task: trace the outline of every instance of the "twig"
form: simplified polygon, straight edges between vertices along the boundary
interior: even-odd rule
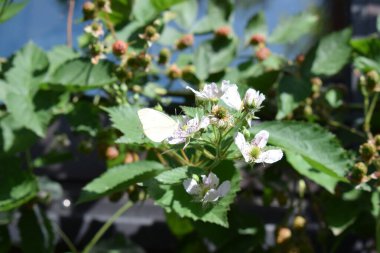
[[[73,243],[70,239],[58,225],[56,224],[57,231],[61,238],[66,244],[72,253],[79,253],[79,250],[75,247]]]
[[[67,21],[67,45],[68,47],[72,47],[72,27],[73,15],[75,4],[75,0],[68,0],[69,5]]]
[[[118,210],[116,212],[99,230],[87,245],[83,251],[82,253],[89,253],[95,245],[104,234],[118,218],[128,210],[133,204],[133,202],[129,201],[125,204]]]
[[[105,12],[106,22],[107,26],[111,32],[111,34],[114,40],[116,41],[117,39],[116,33],[113,25],[110,19],[108,12]]]

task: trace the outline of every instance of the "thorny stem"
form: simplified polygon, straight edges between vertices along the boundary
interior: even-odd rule
[[[351,133],[361,137],[365,138],[365,134],[363,132],[359,131],[354,128],[349,127],[339,122],[334,120],[330,120],[329,122],[328,120],[328,124],[334,127],[338,127],[348,131],[351,132]]]
[[[114,40],[116,41],[117,39],[116,33],[113,25],[111,21],[108,13],[106,12],[105,11],[106,22],[107,26],[111,32],[111,34]]]
[[[67,45],[68,47],[72,47],[72,27],[73,15],[75,4],[75,0],[68,0],[69,5],[67,21]]]
[[[368,138],[372,138],[372,134],[371,132],[370,125],[374,110],[375,110],[377,102],[379,95],[379,93],[376,93],[373,98],[370,104],[369,105],[368,96],[366,96],[367,100],[367,102],[365,106],[365,108],[368,108],[365,111],[364,129],[367,134]]]
[[[57,231],[61,238],[66,244],[68,248],[69,248],[72,253],[79,253],[79,251],[75,246],[74,244],[70,239],[58,225],[56,225],[56,227]]]
[[[120,216],[126,212],[133,204],[133,202],[129,201],[127,203],[123,205],[120,209],[116,211],[110,219],[108,219],[106,223],[101,227],[82,252],[83,253],[89,253],[95,245],[104,234]]]

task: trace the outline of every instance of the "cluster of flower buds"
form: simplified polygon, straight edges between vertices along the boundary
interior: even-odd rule
[[[352,170],[349,175],[349,178],[352,183],[359,184],[365,183],[373,179],[379,180],[380,176],[380,135],[376,135],[376,136],[372,138],[365,143],[360,146],[359,151],[361,161],[357,162]]]
[[[154,26],[150,25],[146,27],[143,34],[139,34],[139,37],[147,42],[149,46],[151,46],[153,42],[157,41],[160,37],[159,33],[158,33],[156,28]]]
[[[242,133],[246,127],[250,127],[256,112],[260,109],[265,97],[263,94],[251,88],[247,90],[243,98],[239,94],[237,85],[229,82],[231,81],[222,81],[220,86],[215,83],[207,84],[199,91],[190,87],[186,87],[195,94],[198,107],[196,109],[200,113],[193,116],[184,116],[176,121],[167,115],[148,108],[141,109],[138,113],[145,135],[154,142],[166,142],[172,145],[184,144],[183,150],[194,142],[196,147],[198,141],[202,142],[206,138],[211,138],[216,151],[226,149],[235,143],[245,161],[250,164],[261,163],[273,163],[278,161],[282,158],[283,153],[280,149],[267,147],[267,143],[269,138],[269,132],[264,130],[257,133],[252,140],[246,142],[246,137]],[[186,191],[204,204],[215,201],[227,194],[229,186],[229,182],[224,182],[218,188],[219,182],[217,176],[211,173],[202,177],[202,181],[192,178],[183,182]],[[226,134],[230,134],[232,138],[229,139],[230,143],[225,148],[222,139]],[[210,156],[205,154],[206,158],[214,160],[223,158]],[[248,132],[247,139],[251,135]]]
[[[85,2],[82,7],[82,11],[84,19],[85,20],[91,20],[96,18],[98,13],[98,12],[103,11],[109,13],[113,12],[112,11],[111,8],[111,4],[110,0],[95,0],[94,2],[88,1]]]
[[[230,38],[232,32],[230,26],[226,26],[228,25],[220,27],[214,31],[215,38],[218,39],[224,40]]]
[[[371,93],[380,92],[380,77],[378,72],[374,70],[372,70],[361,76],[360,79],[360,85],[363,86],[368,93]]]
[[[193,46],[194,42],[194,38],[193,34],[187,34],[183,36],[176,42],[176,48],[179,50],[183,50],[189,47]]]
[[[267,59],[271,54],[270,48],[266,47],[266,36],[263,34],[258,33],[253,35],[252,35],[249,41],[249,44],[253,46],[255,49],[255,54],[256,58],[260,61],[263,61]]]

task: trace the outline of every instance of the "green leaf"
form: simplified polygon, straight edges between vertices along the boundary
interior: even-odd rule
[[[5,90],[6,94],[4,100],[8,110],[11,114],[14,121],[26,128],[31,130],[41,137],[43,138],[47,122],[44,119],[45,116],[43,112],[37,112],[33,102],[33,98],[39,88],[39,86],[49,66],[48,58],[44,52],[33,44],[29,43],[18,52],[17,52],[12,62],[12,67],[5,73],[6,82],[0,82],[0,88]]]
[[[33,145],[37,140],[37,136],[30,131],[26,129],[15,120],[12,115],[8,114],[0,119],[0,123],[1,135],[0,141],[2,145],[3,150],[8,153],[17,153],[25,150]]]
[[[133,17],[137,20],[143,23],[147,23],[151,21],[158,15],[160,11],[154,7],[153,2],[154,1],[148,0],[138,0],[140,1],[135,1],[133,6],[132,13]]]
[[[196,0],[186,0],[188,1],[183,1],[183,2],[174,6],[173,6],[171,10],[175,13],[176,16],[174,20],[181,28],[187,30],[191,28],[191,27],[194,23],[197,16],[198,10],[198,1]]]
[[[287,75],[282,78],[279,84],[278,89],[279,96],[278,97],[278,111],[275,119],[281,119],[293,112],[293,110],[297,108],[300,104],[303,101],[310,95],[311,91],[311,84],[308,82],[298,77],[294,76]]]
[[[88,134],[91,136],[95,137],[100,127],[99,108],[95,106],[89,102],[81,101],[74,104],[74,108],[67,116],[70,123],[70,127],[77,132],[83,132]]]
[[[228,67],[236,56],[237,46],[237,39],[231,39],[227,41],[222,41],[210,40],[205,42],[199,46],[196,50],[194,57],[194,62],[196,69],[196,73],[198,78],[203,80],[210,74],[216,73],[221,71]]]
[[[269,38],[268,41],[274,43],[292,43],[296,41],[306,34],[313,32],[316,28],[318,24],[318,20],[321,18],[317,14],[310,11],[304,12],[299,14],[280,21],[278,25]]]
[[[17,159],[13,157],[5,157],[1,156],[0,159],[1,163],[0,174],[0,212],[12,210],[24,204],[34,197],[36,196],[38,188],[37,182],[34,176],[28,172],[21,170]]]
[[[21,96],[20,94],[12,93],[7,94],[6,102],[8,111],[12,114],[12,117],[25,127],[35,132],[38,136],[43,137],[46,130],[42,119],[35,111],[33,102],[30,96]]]
[[[356,68],[363,72],[368,72],[372,70],[377,70],[375,71],[380,72],[380,64],[376,61],[369,59],[365,57],[356,57],[354,60],[354,64],[355,68]]]
[[[53,49],[48,52],[47,56],[49,60],[50,65],[49,68],[49,74],[50,74],[54,73],[58,66],[62,65],[65,62],[72,59],[80,57],[79,56],[79,54],[75,52],[72,48],[70,48],[65,45],[58,45],[60,46],[55,46]]]
[[[156,176],[156,180],[161,183],[166,184],[173,184],[180,183],[186,179],[187,178],[191,178],[193,174],[201,175],[204,171],[203,169],[192,167],[180,167],[178,168],[172,169],[162,172],[160,175]]]
[[[267,130],[270,134],[269,143],[279,147],[296,155],[300,155],[314,168],[330,176],[342,181],[346,181],[348,180],[344,177],[351,166],[351,161],[349,160],[347,152],[343,149],[334,135],[318,125],[309,123],[290,121],[284,122],[275,121],[271,122],[266,122],[255,126],[252,131],[256,133],[262,130]]]
[[[311,71],[316,75],[324,75],[328,76],[333,75],[337,73],[348,63],[351,53],[351,48],[349,44],[350,39],[353,31],[349,28],[328,35],[321,39],[316,52],[316,58],[312,66]]]
[[[184,1],[186,0],[150,0],[150,1],[154,7],[155,7],[157,11],[163,11],[171,7]]]
[[[320,200],[322,209],[322,213],[325,218],[327,224],[332,231],[334,235],[339,235],[356,221],[361,212],[365,212],[372,209],[370,193],[356,190],[351,191],[347,192],[338,197],[334,195],[330,194],[326,194],[322,195],[322,199]],[[342,210],[346,210],[343,213]]]
[[[378,61],[380,60],[380,42],[377,36],[371,36],[366,38],[352,39],[350,43],[354,51],[358,53],[359,55]]]
[[[0,19],[0,23],[2,23],[8,20],[16,15],[26,6],[29,1],[27,0],[24,1],[15,3],[12,3],[5,7],[5,8],[2,13],[1,11]],[[5,4],[4,2],[3,5]]]
[[[54,235],[52,231],[52,227],[50,222],[47,218],[43,210],[36,205],[32,208],[26,208],[21,211],[21,216],[18,223],[18,227],[20,232],[21,240],[21,246],[22,250],[26,253],[43,252],[49,253],[50,252],[54,252],[53,246],[54,240]]]
[[[295,154],[291,152],[287,151],[286,153],[286,157],[287,161],[291,164],[294,169],[302,175],[313,181],[317,184],[321,186],[334,195],[335,191],[335,187],[339,180],[324,173],[319,170],[313,168],[309,163],[305,161],[301,155]]]
[[[192,29],[192,33],[199,34],[211,32],[222,26],[227,25],[232,11],[232,5],[230,1],[226,0],[209,0],[208,3],[207,15],[202,18],[196,22]]]
[[[183,36],[183,33],[180,32],[176,29],[170,26],[166,25],[161,35],[160,34],[160,39],[158,40],[158,44],[159,43],[166,46],[170,46],[174,45],[177,40]]]
[[[76,58],[63,63],[59,66],[57,68],[50,78],[49,82],[53,84],[62,85],[66,87],[78,89],[90,89],[107,85],[112,83],[117,80],[112,74],[114,68],[114,64],[108,61],[101,61],[95,65],[91,63],[89,59],[83,58]]]
[[[265,16],[263,12],[259,12],[251,17],[249,20],[245,29],[245,33],[244,35],[246,43],[248,41],[249,41],[252,35],[259,34],[266,36],[267,36],[268,30],[266,23],[266,21]]]
[[[192,196],[186,192],[181,182],[170,184],[163,184],[156,180],[153,180],[147,183],[150,196],[155,199],[156,203],[163,207],[168,212],[174,211],[181,217],[188,217],[194,220],[201,220],[201,221],[214,223],[228,228],[227,210],[228,211],[229,207],[234,200],[237,192],[240,190],[240,183],[241,177],[239,172],[233,165],[232,161],[224,161],[212,171],[219,177],[221,183],[222,182],[228,179],[231,183],[231,190],[227,195],[219,200],[216,204],[205,207],[199,202],[194,202]]]
[[[180,238],[187,234],[191,233],[194,229],[192,224],[190,220],[179,217],[178,215],[173,212],[169,213],[166,212],[166,220],[167,224],[171,231],[174,235]]]
[[[114,127],[122,132],[123,136],[116,141],[122,143],[145,143],[150,141],[145,137],[142,126],[137,113],[138,109],[136,107],[132,107],[127,105],[117,107],[105,108],[103,109],[108,112],[113,126]]]
[[[117,192],[125,190],[131,185],[148,179],[154,176],[158,173],[164,170],[164,166],[159,163],[151,161],[141,161],[139,162],[122,165],[109,169],[104,173],[100,176],[92,181],[83,188],[80,195],[79,203],[85,202],[100,198],[107,195]]]

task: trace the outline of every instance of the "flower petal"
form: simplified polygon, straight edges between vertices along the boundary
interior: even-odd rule
[[[204,94],[201,92],[197,91],[194,89],[188,86],[186,86],[186,89],[188,89],[192,91],[196,96],[202,99],[207,99],[206,95],[205,97]]]
[[[257,133],[251,143],[251,144],[260,148],[264,148],[266,145],[269,138],[269,132],[265,130],[262,130],[258,133]]]
[[[203,182],[204,185],[209,188],[216,188],[219,184],[219,178],[213,173],[211,171],[207,177],[206,176],[202,176]]]
[[[236,85],[234,85],[226,90],[221,98],[222,101],[228,106],[236,110],[240,111],[242,107],[242,101],[239,94],[238,89]]]
[[[209,202],[214,202],[218,200],[220,196],[219,195],[218,191],[214,189],[210,189],[210,190],[206,192],[205,196],[203,197],[202,202],[206,203]]]
[[[274,163],[278,161],[283,157],[283,153],[282,150],[278,149],[272,149],[274,150],[270,150],[262,152],[259,156],[255,161],[255,163],[270,163],[268,164]]]
[[[224,197],[229,192],[231,187],[230,185],[230,181],[224,181],[218,188],[217,190],[220,197]]]
[[[183,183],[183,185],[185,189],[186,192],[192,195],[196,195],[200,194],[201,190],[201,189],[196,180],[194,179],[186,179]]]
[[[242,133],[238,132],[235,136],[235,138],[234,140],[236,145],[242,154],[246,162],[249,162],[251,159],[249,155],[249,150],[251,149],[250,145],[246,142],[244,135]]]

